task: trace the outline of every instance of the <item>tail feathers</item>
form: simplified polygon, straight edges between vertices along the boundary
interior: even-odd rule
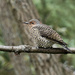
[[[66,50],[72,53],[72,52],[66,45],[62,45]]]

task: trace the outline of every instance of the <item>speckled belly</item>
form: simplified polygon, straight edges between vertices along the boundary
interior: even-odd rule
[[[38,47],[42,47],[46,48],[49,47],[53,47],[51,46],[55,43],[53,42],[55,41],[49,40],[41,36],[37,29],[32,29],[33,32],[31,32],[32,38],[34,38],[36,43]]]
[[[37,40],[37,43],[39,47],[45,47],[43,48],[51,47],[52,47],[52,46],[54,43],[54,41],[52,41],[40,36]]]

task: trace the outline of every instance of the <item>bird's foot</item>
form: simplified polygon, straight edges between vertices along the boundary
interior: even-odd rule
[[[38,47],[41,48],[50,49],[54,47]]]

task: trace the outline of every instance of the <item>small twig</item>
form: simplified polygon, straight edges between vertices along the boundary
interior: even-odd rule
[[[66,53],[72,54],[66,50],[62,48],[47,48],[49,49],[41,48],[37,48],[32,46],[26,45],[12,46],[6,46],[0,45],[0,51],[9,52],[14,52],[23,53],[21,52],[30,53],[40,53],[53,54],[68,54]],[[75,48],[70,48],[73,54],[75,53]]]

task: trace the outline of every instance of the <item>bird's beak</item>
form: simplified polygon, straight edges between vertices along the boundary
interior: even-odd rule
[[[24,22],[22,23],[29,24],[29,22],[28,22]]]

